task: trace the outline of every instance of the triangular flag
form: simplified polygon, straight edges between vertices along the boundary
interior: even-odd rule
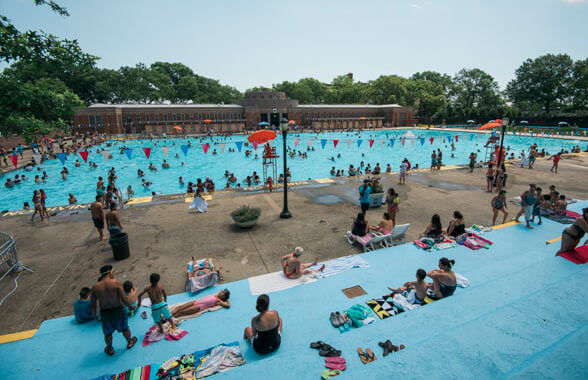
[[[414,146],[415,140],[416,139],[412,138],[410,139],[411,145],[412,146]]]
[[[180,146],[180,147],[185,156],[187,156],[188,151],[190,146],[188,145],[184,145]]]
[[[253,141],[252,143],[255,150],[257,150],[258,144],[258,142],[257,141]]]
[[[327,140],[325,139],[321,139],[321,145],[323,150],[325,146],[327,142]]]
[[[207,144],[201,144],[203,150],[205,154],[206,154],[210,146],[209,143],[205,143]]]
[[[165,157],[167,158],[168,156],[169,150],[170,148],[166,146],[165,146],[161,148],[163,149],[162,150],[163,152]]]
[[[222,154],[223,152],[224,154],[226,143],[220,143],[218,144]]]
[[[548,131],[547,134],[548,138],[550,135],[550,131]],[[513,132],[514,132],[514,131],[513,130]]]
[[[243,144],[243,142],[241,141],[237,142],[235,142],[237,148],[239,152],[241,152]]]
[[[10,155],[12,156],[9,156],[10,159],[15,167],[17,167],[18,160],[18,156]]]
[[[370,138],[369,143],[370,148],[372,148],[373,144],[375,140],[371,139]]]
[[[431,144],[432,145],[434,141],[434,137],[430,137],[432,138],[429,138],[429,140]]]
[[[380,145],[383,146],[384,146],[385,142],[385,140],[381,139],[380,141]]]
[[[338,139],[334,139],[333,142],[334,148],[336,148],[339,141]]]
[[[357,143],[358,149],[362,143],[363,140],[359,139],[358,141],[357,139]]]
[[[309,139],[308,142],[308,147],[310,148],[312,144],[312,140]]]
[[[87,163],[87,160],[89,152],[87,151],[80,151],[79,154],[81,156],[85,163]]]
[[[404,146],[406,139],[403,137],[401,138],[400,139],[402,146]]]
[[[395,139],[390,139],[390,146],[393,147],[395,142]]]
[[[103,150],[102,152],[101,150],[101,154],[105,161],[109,160],[110,153],[111,152],[107,150]]]
[[[131,160],[132,154],[132,149],[124,149],[124,151],[125,153],[129,160],[130,158]]]
[[[470,140],[473,140],[475,137],[475,135],[473,134],[470,135]]]
[[[349,148],[350,150],[351,140],[346,140],[348,150]]]
[[[151,151],[151,148],[149,147],[145,147],[147,148],[142,148],[143,151],[147,158],[148,159],[149,159]]]
[[[33,155],[32,157],[34,161],[38,166],[39,164],[41,159],[41,155]]]
[[[61,161],[62,165],[64,165],[66,160],[66,153],[57,153],[56,155],[59,160]]]
[[[456,142],[458,142],[458,137],[460,136],[456,135],[455,138]]]
[[[295,139],[294,142],[294,147],[296,148],[300,141],[300,139]]]
[[[421,146],[423,146],[425,142],[425,138],[420,138]]]

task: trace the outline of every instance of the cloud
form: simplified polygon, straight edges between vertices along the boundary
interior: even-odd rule
[[[411,7],[418,9],[422,9],[425,8],[421,5],[417,4],[410,4],[410,8]]]
[[[586,1],[584,0],[561,0],[565,3],[570,4],[576,4],[583,3]]]

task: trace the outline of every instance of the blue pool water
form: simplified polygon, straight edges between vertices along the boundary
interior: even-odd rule
[[[263,170],[261,160],[253,158],[256,152],[261,158],[263,146],[246,158],[243,151],[254,148],[243,146],[242,152],[238,152],[235,142],[246,141],[246,136],[234,136],[225,140],[218,137],[205,139],[212,146],[205,155],[197,138],[165,140],[139,140],[126,142],[112,141],[113,147],[100,146],[112,151],[113,159],[106,160],[92,148],[87,161],[95,161],[99,167],[94,169],[83,163],[80,156],[69,156],[65,164],[70,172],[66,181],[62,181],[60,173],[63,166],[59,160],[49,160],[41,165],[42,171],[27,172],[22,169],[5,175],[3,182],[8,175],[25,174],[28,179],[12,188],[0,187],[0,210],[21,210],[25,201],[31,203],[33,190],[43,188],[47,194],[47,207],[68,204],[68,194],[73,192],[79,203],[94,201],[95,195],[95,186],[99,175],[106,181],[108,169],[115,167],[118,178],[116,185],[125,195],[128,184],[133,187],[136,197],[151,195],[151,191],[167,194],[185,192],[185,185],[179,185],[178,177],[182,176],[186,183],[208,176],[215,182],[217,190],[226,186],[225,170],[233,171],[243,187],[245,177],[255,171],[261,176]],[[306,151],[310,139],[315,150],[308,152],[308,158],[287,158],[293,180],[313,179],[329,177],[331,166],[346,170],[350,164],[359,167],[361,160],[373,167],[379,162],[383,172],[388,162],[396,172],[403,158],[407,157],[413,166],[429,167],[432,150],[439,148],[443,151],[443,164],[467,164],[470,152],[479,150],[478,159],[484,159],[487,134],[477,138],[478,134],[465,132],[411,130],[418,137],[401,144],[400,138],[410,130],[375,131],[349,133],[329,132],[317,134],[288,134],[288,146],[294,148],[295,139],[301,139],[295,150]],[[553,152],[580,144],[584,150],[586,143],[578,140],[569,140],[512,136],[506,136],[504,146],[510,146],[517,156],[523,150],[527,150],[532,143],[536,142],[540,149]],[[145,178],[154,183],[149,190],[143,188],[137,173],[138,168],[145,172]],[[168,163],[172,166],[168,169],[162,169],[161,164],[165,158],[162,146],[169,147]],[[45,183],[35,184],[34,176],[41,173],[46,170],[48,177]],[[459,142],[454,142],[456,150],[452,152],[446,137],[459,135]],[[125,144],[133,151],[131,160],[118,150]],[[281,157],[282,141],[279,135],[274,145]],[[152,147],[151,155],[148,160],[141,149],[145,147]],[[191,142],[191,147],[185,157],[180,147]],[[147,169],[150,161],[158,168],[156,173]],[[226,142],[225,152],[221,154],[220,142]],[[278,159],[278,173],[282,172],[282,160]],[[321,139],[328,139],[325,148],[321,148]],[[76,159],[82,162],[82,167],[74,167]],[[332,146],[334,138],[339,140],[337,147]],[[375,140],[371,149],[368,143],[370,139]],[[390,147],[390,139],[395,139],[394,145]],[[431,136],[436,140],[432,143],[428,140]],[[236,152],[229,152],[228,148],[233,148]],[[358,139],[363,140],[359,147]],[[421,145],[420,137],[425,139]],[[215,148],[218,154],[212,154]],[[348,148],[347,140],[351,140]]]

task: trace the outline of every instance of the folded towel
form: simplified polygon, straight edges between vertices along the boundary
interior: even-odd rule
[[[218,272],[212,272],[205,275],[194,277],[192,277],[187,281],[186,290],[193,293],[201,290],[205,289],[214,285],[218,282]]]

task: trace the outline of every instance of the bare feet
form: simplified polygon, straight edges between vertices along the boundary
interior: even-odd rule
[[[320,273],[321,272],[325,269],[325,264],[323,264],[319,269]]]
[[[315,258],[315,260],[312,265],[313,266],[318,264],[318,258]]]

